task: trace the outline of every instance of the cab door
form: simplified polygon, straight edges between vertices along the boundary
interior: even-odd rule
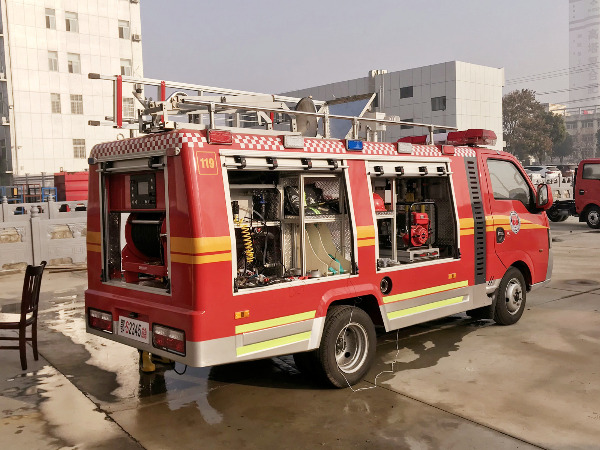
[[[531,272],[532,278],[531,283],[537,283],[545,280],[548,268],[549,250],[548,220],[546,215],[536,208],[536,198],[533,188],[515,160],[501,155],[481,155],[482,170],[486,172],[487,184],[487,199],[486,224],[487,232],[496,235],[492,238],[497,256],[506,268],[519,261],[526,263]]]
[[[590,160],[582,161],[578,170],[575,189],[575,200],[577,212],[581,213],[585,207],[591,204],[600,204],[600,159],[592,159]]]

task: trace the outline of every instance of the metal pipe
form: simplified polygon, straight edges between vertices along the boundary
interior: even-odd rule
[[[203,91],[223,95],[239,95],[262,96],[266,94],[248,91],[244,91],[192,84],[166,81],[162,80],[146,78],[123,77],[123,82],[130,83],[136,83],[151,86],[160,86],[163,82],[167,88],[196,91]],[[114,75],[105,75],[94,73],[89,73],[87,78],[94,79],[98,79],[112,81],[116,80]],[[298,102],[301,98],[276,95],[271,95],[274,101],[289,102]],[[315,104],[320,105],[324,104],[324,101],[313,100]]]
[[[122,128],[123,124],[123,117],[122,104],[123,106],[122,97],[122,86],[123,88],[122,76],[117,76],[115,83],[115,94],[116,92],[115,101],[115,115],[117,126],[118,128]]]

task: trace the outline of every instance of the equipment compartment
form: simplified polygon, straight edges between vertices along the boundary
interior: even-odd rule
[[[443,170],[436,170],[431,176],[426,169],[423,176],[405,176],[381,177],[377,173],[373,174],[371,180],[378,241],[378,255],[377,265],[378,269],[434,259],[458,257],[458,243],[455,212],[451,194],[450,175]]]
[[[229,170],[229,181],[233,226],[235,231],[236,267],[235,288],[240,289],[277,284],[301,279],[326,277],[352,273],[352,243],[345,184],[341,173],[307,173],[291,171],[269,172]]]

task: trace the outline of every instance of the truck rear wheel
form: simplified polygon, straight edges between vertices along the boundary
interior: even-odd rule
[[[585,215],[586,222],[589,227],[593,229],[597,229],[600,228],[600,207],[593,205],[588,208]]]
[[[331,307],[327,315],[320,347],[317,351],[318,370],[323,380],[336,387],[341,388],[358,383],[367,373],[375,356],[376,344],[376,337],[374,325],[367,313],[359,308],[343,305]]]
[[[514,267],[510,267],[503,277],[495,294],[496,298],[494,316],[494,321],[501,325],[511,325],[517,322],[521,317],[525,308],[526,302],[526,284],[523,275],[520,270]]]

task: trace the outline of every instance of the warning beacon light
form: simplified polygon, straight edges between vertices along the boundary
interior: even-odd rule
[[[401,138],[396,142],[412,143],[410,144],[419,145],[426,145],[428,136],[426,135],[422,135],[420,136],[409,136],[402,138]]]
[[[465,131],[457,131],[448,133],[447,140],[447,145],[462,146],[484,146],[488,145],[491,146],[495,145],[497,141],[497,137],[494,131],[482,129],[469,129]]]

